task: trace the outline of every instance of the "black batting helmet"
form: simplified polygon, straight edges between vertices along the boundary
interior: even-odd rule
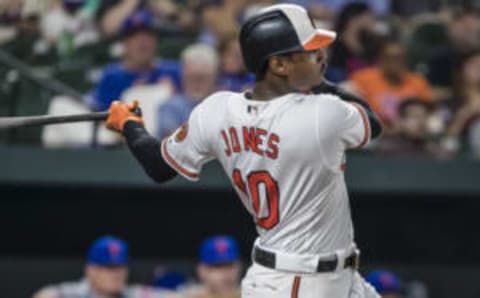
[[[307,51],[325,48],[335,40],[336,33],[328,30],[315,28],[313,22],[304,8],[300,6],[291,4],[279,4],[262,9],[259,13],[247,20],[242,26],[240,34],[240,42],[244,61],[246,66],[249,71],[257,74],[264,68],[270,57],[293,52]]]

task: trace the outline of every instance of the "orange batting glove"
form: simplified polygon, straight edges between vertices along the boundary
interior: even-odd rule
[[[122,133],[124,126],[127,121],[135,121],[143,125],[145,125],[141,116],[134,113],[134,112],[138,107],[139,103],[136,99],[133,103],[128,103],[117,101],[112,102],[108,111],[109,115],[106,121],[106,125],[109,129]]]

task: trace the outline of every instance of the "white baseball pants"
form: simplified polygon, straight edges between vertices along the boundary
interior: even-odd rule
[[[338,270],[334,272],[328,273],[297,274],[293,272],[284,272],[264,267],[258,264],[254,263],[249,269],[245,277],[242,282],[242,298],[380,298],[373,287],[364,280],[356,270],[349,268]]]

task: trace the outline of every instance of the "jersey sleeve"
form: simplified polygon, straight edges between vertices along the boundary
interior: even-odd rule
[[[364,147],[370,141],[371,133],[370,125],[366,110],[363,106],[357,103],[343,101],[335,95],[323,95],[324,103],[321,108],[319,120],[320,121],[317,126],[319,130],[319,135],[323,136],[322,139],[324,143],[339,144],[343,147],[342,149],[348,149]]]
[[[345,111],[343,111],[344,116],[345,115],[343,124],[340,128],[340,134],[341,140],[345,145],[346,149],[356,148],[360,148],[365,146],[369,143],[370,139],[370,132],[371,132],[369,120],[366,112],[364,107],[357,103],[350,102],[341,102],[344,106]]]
[[[208,141],[207,123],[204,122],[207,118],[204,113],[204,105],[200,103],[192,112],[187,122],[179,128],[171,135],[163,140],[161,146],[161,152],[164,159],[174,170],[187,179],[193,181],[198,181],[202,167],[205,163],[215,158],[210,152]]]

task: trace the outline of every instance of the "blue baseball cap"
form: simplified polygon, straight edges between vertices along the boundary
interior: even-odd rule
[[[239,250],[237,242],[233,237],[229,236],[215,236],[207,239],[202,243],[200,251],[200,262],[207,265],[213,265],[225,263],[229,263],[234,262],[239,260]]]
[[[94,241],[89,250],[87,256],[87,263],[91,265],[110,266],[127,265],[129,259],[128,252],[128,246],[126,242],[121,239],[115,237],[109,236],[104,236]]]
[[[154,23],[154,17],[152,13],[147,10],[140,9],[133,12],[122,24],[120,32],[124,36],[128,36],[138,31],[152,31],[152,32],[156,31],[156,27]]]
[[[371,272],[367,275],[366,279],[380,294],[395,293],[401,293],[401,282],[398,276],[393,273],[389,271],[383,270],[377,270]]]

